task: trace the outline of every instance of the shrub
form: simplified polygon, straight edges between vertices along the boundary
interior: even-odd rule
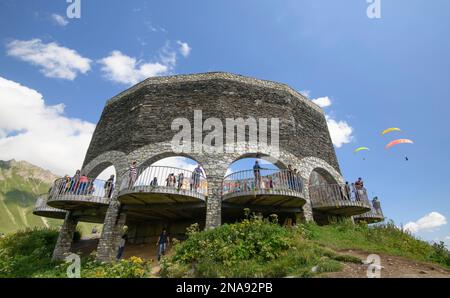
[[[271,216],[269,220],[254,216],[246,219],[241,222],[232,224],[225,224],[212,230],[199,232],[197,226],[189,227],[188,232],[188,238],[185,242],[174,245],[174,256],[163,258],[161,275],[166,277],[275,277],[296,276],[307,277],[313,275],[311,270],[315,265],[324,269],[320,272],[341,269],[331,257],[328,262],[320,261],[325,252],[324,249],[312,242],[305,240],[303,234],[305,230],[300,226],[293,228],[286,228],[279,225],[275,216]]]
[[[0,240],[0,277],[30,277],[37,271],[46,269],[52,267],[51,260],[52,254],[58,235],[58,230],[39,228],[35,228],[33,229],[29,229],[6,236],[5,238]]]

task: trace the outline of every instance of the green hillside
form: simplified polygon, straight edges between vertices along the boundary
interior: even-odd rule
[[[62,222],[61,220],[40,217],[33,214],[32,212],[38,195],[48,191],[52,182],[58,177],[48,171],[24,161],[14,161],[16,160],[4,161],[0,161],[0,233],[8,234],[20,230],[31,227],[45,227],[56,228],[60,226]],[[92,225],[84,223],[80,223],[79,228],[85,236],[88,234]]]

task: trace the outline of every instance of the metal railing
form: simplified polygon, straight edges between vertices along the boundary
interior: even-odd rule
[[[283,191],[287,193],[295,193],[301,194],[303,191],[303,181],[300,175],[296,174],[289,170],[267,169],[262,168],[258,170],[249,170],[239,171],[228,175],[224,178],[222,186],[222,194],[224,195],[238,193],[254,192],[269,193],[276,193],[279,191]]]
[[[358,215],[357,215],[354,217],[358,219],[361,218],[380,218],[380,219],[384,218],[384,215],[382,211],[380,202],[377,199],[376,201],[372,201],[370,204],[371,210],[365,213]]]
[[[38,200],[37,198],[34,209],[35,213],[37,211],[42,211],[59,212],[64,213],[67,211],[60,209],[54,208],[47,205],[47,198],[49,194],[47,193],[46,193],[38,196]]]
[[[365,188],[361,188],[357,189],[353,185],[327,184],[320,185],[309,186],[309,194],[311,202],[313,206],[337,206],[341,205],[346,206],[360,206],[364,207],[369,208],[371,205],[368,199],[367,192]]]
[[[105,204],[109,204],[115,186],[114,183],[97,179],[89,178],[85,176],[79,176],[71,177],[65,176],[67,177],[56,179],[49,194],[48,201],[66,200],[91,202]]]
[[[160,192],[181,193],[185,195],[190,195],[195,196],[207,194],[207,182],[205,177],[203,171],[192,171],[175,167],[161,166],[148,166],[150,167],[143,168],[129,169],[123,174],[121,184],[119,188],[119,194],[122,194],[126,192]]]

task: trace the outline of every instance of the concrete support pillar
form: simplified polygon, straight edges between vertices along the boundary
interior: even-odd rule
[[[71,215],[71,212],[67,212],[63,225],[61,227],[60,231],[55,248],[53,252],[52,261],[63,261],[66,256],[70,254],[71,247],[76,229],[77,224],[77,220]]]
[[[120,204],[117,200],[113,199],[113,200],[108,208],[105,218],[104,224],[101,237],[97,249],[97,260],[104,262],[111,262],[115,260],[117,253],[118,246],[123,232],[123,228],[125,224],[126,220],[126,213],[120,211]]]
[[[206,208],[206,218],[205,229],[215,228],[221,225],[221,217],[222,197],[221,199],[222,191],[222,178],[214,177],[208,177],[208,194]]]

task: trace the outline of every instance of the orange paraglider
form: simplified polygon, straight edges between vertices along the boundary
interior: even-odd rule
[[[396,145],[404,143],[411,144],[415,143],[411,140],[407,139],[398,139],[396,140],[395,140],[386,145],[386,147],[384,148],[388,149]]]

